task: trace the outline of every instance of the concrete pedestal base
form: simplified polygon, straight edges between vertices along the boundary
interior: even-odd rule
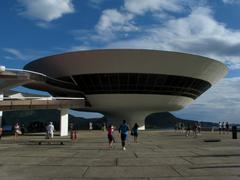
[[[68,109],[61,109],[60,112],[60,136],[67,136],[68,134]]]
[[[126,120],[129,126],[130,130],[135,124],[136,122],[139,126],[139,130],[145,130],[145,117],[151,113],[152,112],[146,111],[129,111],[129,113],[122,111],[122,113],[115,112],[107,113],[103,113],[107,118],[108,119],[108,123],[110,123],[117,127],[117,128],[121,125],[123,120]]]

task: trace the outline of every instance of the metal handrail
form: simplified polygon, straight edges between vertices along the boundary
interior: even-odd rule
[[[35,74],[47,77],[47,75],[45,75],[45,74],[33,71],[20,69],[10,68],[6,68],[6,71],[13,71],[22,72],[26,72]]]

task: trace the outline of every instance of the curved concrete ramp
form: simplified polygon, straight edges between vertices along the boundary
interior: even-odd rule
[[[0,92],[6,90],[19,86],[29,84],[39,87],[37,86],[42,87],[42,90],[45,91],[54,90],[55,94],[59,96],[65,96],[72,97],[70,96],[79,97],[85,97],[84,93],[80,91],[79,90],[77,86],[73,83],[68,82],[53,78],[41,73],[36,72],[32,71],[17,69],[7,69],[4,71],[0,71]]]

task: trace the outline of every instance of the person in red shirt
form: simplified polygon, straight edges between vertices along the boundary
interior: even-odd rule
[[[112,124],[110,124],[107,129],[108,135],[109,144],[109,148],[112,148],[113,147],[114,137],[113,136],[114,128]]]

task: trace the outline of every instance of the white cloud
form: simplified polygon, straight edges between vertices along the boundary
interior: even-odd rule
[[[4,57],[7,59],[14,59],[25,60],[25,56],[18,50],[13,48],[2,48],[3,51],[8,53],[9,55]]]
[[[89,43],[91,41],[99,44],[102,43],[100,47],[111,48],[140,48],[176,51],[202,55],[219,60],[227,64],[230,69],[240,69],[240,30],[231,29],[224,24],[215,20],[213,10],[204,4],[204,1],[199,1],[199,4],[193,3],[197,1],[190,1],[182,0],[181,3],[177,0],[168,1],[158,0],[151,0],[147,1],[143,0],[124,0],[124,6],[119,9],[108,9],[103,11],[95,28],[96,31],[86,36],[78,35],[76,39],[82,40],[83,36]],[[159,18],[149,25],[141,24],[138,20],[148,12],[151,12],[151,18]],[[170,12],[178,12],[180,11],[184,12],[184,16],[176,16]]]
[[[53,50],[51,49],[47,50],[41,50],[23,49],[19,50],[15,48],[1,48],[0,51],[1,49],[3,53],[0,54],[2,58],[6,59],[7,60],[17,60],[28,61],[39,58],[40,57],[48,56],[52,54]],[[54,51],[56,52],[56,48]]]
[[[90,3],[94,4],[98,4],[98,5],[103,3],[103,2],[107,0],[89,0]]]
[[[133,19],[138,15],[142,15],[148,11],[153,12],[158,12],[157,14],[153,14],[153,16],[163,19],[163,18],[167,18],[171,17],[165,13],[168,12],[177,12],[182,11],[183,7],[178,0],[164,1],[166,0],[147,0],[149,1],[141,0],[125,0],[124,2],[124,6],[120,9],[119,10],[115,9],[108,9],[103,11],[101,16],[96,26],[96,30],[99,36],[98,36],[100,40],[108,41],[112,40],[117,36],[114,34],[118,34],[118,36],[121,36],[125,38],[128,37],[129,33],[131,32],[138,31],[138,27],[136,26],[134,21]],[[98,3],[102,1],[97,0],[93,0],[93,2]]]
[[[45,29],[49,29],[53,27],[54,27],[54,25],[48,22],[40,21],[42,22],[37,22],[36,24],[37,26]]]
[[[125,0],[124,3],[124,5],[125,9],[131,13],[135,14],[139,14],[141,15],[147,12],[148,11],[152,12],[157,11],[163,11],[174,12],[178,12],[182,10],[182,8],[181,1],[177,0],[165,1],[167,0]]]
[[[134,16],[132,14],[126,13],[121,12],[115,9],[109,9],[103,11],[99,21],[97,25],[96,24],[96,29],[100,36],[106,38],[106,40],[112,39],[114,36],[114,32],[127,32],[134,31],[138,30],[138,29],[131,20],[132,20]]]
[[[73,46],[67,51],[79,51],[93,49],[87,46]]]
[[[219,121],[225,121],[236,122],[240,123],[239,115],[240,103],[240,95],[239,91],[240,87],[240,79],[239,77],[236,77],[232,78],[226,78],[222,80],[201,96],[196,100],[195,100],[193,104],[184,109],[173,113],[178,116],[191,119],[198,117],[199,118],[198,120],[218,122]]]
[[[103,3],[107,2],[105,1],[110,1],[108,0],[89,0],[88,5],[89,3],[89,6],[93,7],[91,8],[99,9]]]
[[[211,9],[205,7],[201,7],[192,10],[192,11],[188,16],[184,17],[171,19],[167,21],[163,24],[161,24],[146,28],[146,30],[142,27],[142,35],[138,36],[137,38],[133,38],[125,40],[120,40],[109,43],[106,47],[113,48],[142,48],[151,49],[168,50],[184,52],[202,55],[214,58],[228,64],[231,69],[236,69],[240,67],[240,31],[228,29],[225,25],[216,21],[213,17]]]
[[[232,104],[237,105],[237,108],[240,108],[240,96],[239,92],[240,84],[240,77],[235,77],[231,78],[226,78],[222,80],[213,87],[200,98],[194,103],[198,104],[207,105],[207,107],[212,109],[227,108],[232,108]]]
[[[221,0],[224,2],[222,3],[231,4],[240,4],[240,1],[238,0]]]
[[[57,19],[61,17],[65,14],[74,12],[74,7],[72,3],[72,0],[18,0],[18,1],[24,8],[24,9],[20,14],[27,17],[38,20],[49,22],[53,20]]]

